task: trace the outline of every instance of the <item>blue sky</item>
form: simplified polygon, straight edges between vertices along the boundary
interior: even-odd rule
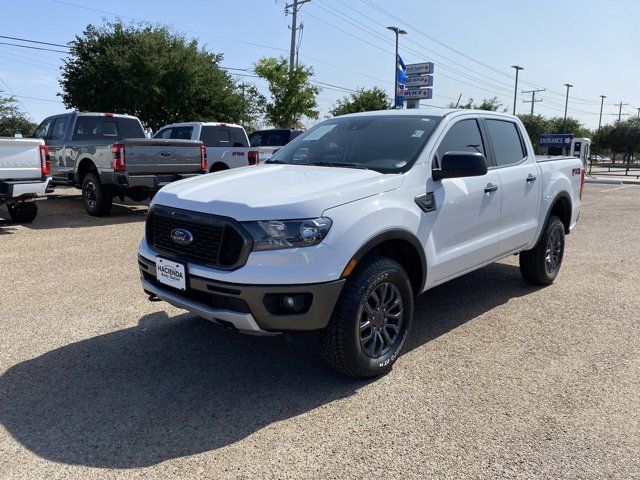
[[[314,68],[317,80],[337,87],[323,86],[319,98],[321,116],[349,89],[379,85],[392,94],[393,36],[384,26],[397,24],[409,32],[400,42],[400,53],[406,63],[429,61],[435,62],[434,98],[421,104],[444,106],[462,94],[463,100],[497,96],[507,107],[513,104],[513,63],[523,66],[519,91],[542,87],[548,90],[539,95],[544,101],[535,104],[536,112],[548,116],[562,116],[564,107],[564,83],[573,83],[568,111],[591,128],[597,126],[600,93],[607,95],[602,123],[612,122],[618,110],[612,103],[624,101],[623,113],[635,115],[640,104],[640,90],[636,87],[640,73],[640,45],[637,21],[640,16],[640,3],[636,0],[529,1],[509,0],[313,0],[301,7],[299,19],[304,25],[299,61]],[[207,1],[129,0],[23,0],[14,3],[6,0],[0,11],[0,35],[64,44],[90,24],[99,24],[117,14],[124,20],[137,19],[170,25],[188,37],[196,37],[211,51],[224,54],[223,66],[247,69],[261,56],[288,55],[290,17],[284,17],[284,0]],[[0,90],[15,94],[35,121],[65,109],[58,99],[58,69],[64,54],[0,45]],[[531,105],[520,103],[531,95],[519,94],[517,112],[527,112]],[[265,84],[257,78],[243,78],[265,91]]]

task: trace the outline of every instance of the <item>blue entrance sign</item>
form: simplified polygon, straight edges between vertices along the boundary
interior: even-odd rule
[[[539,138],[539,145],[542,147],[550,147],[569,148],[571,144],[573,138],[573,134],[542,134]]]

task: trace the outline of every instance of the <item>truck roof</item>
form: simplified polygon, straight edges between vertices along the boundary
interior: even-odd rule
[[[162,128],[177,126],[193,126],[197,125],[204,126],[222,126],[238,128],[243,128],[242,126],[237,124],[226,122],[179,122],[176,123],[165,125]]]
[[[348,114],[340,117],[353,117],[374,115],[395,116],[427,115],[431,116],[442,117],[456,113],[461,114],[466,114],[470,113],[507,118],[517,118],[510,114],[486,110],[465,109],[455,108],[427,107],[414,109],[398,109],[371,111]]]

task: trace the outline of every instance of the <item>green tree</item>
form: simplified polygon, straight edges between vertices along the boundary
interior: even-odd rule
[[[467,103],[461,104],[450,103],[447,108],[471,109],[491,111],[499,111],[505,112],[509,109],[503,107],[503,103],[499,101],[497,97],[493,97],[487,100],[486,98],[479,104],[475,104],[473,98],[468,99]]]
[[[549,133],[549,121],[540,115],[535,115],[528,114],[524,115],[517,115],[523,123],[536,152],[538,154],[542,153],[542,150],[539,145],[539,138],[541,134]]]
[[[66,107],[80,110],[103,111],[133,114],[139,117],[144,124],[154,130],[165,124],[180,121],[209,121],[214,120],[235,122],[246,121],[247,112],[255,112],[247,107],[247,102],[256,102],[254,94],[243,93],[226,71],[219,66],[223,55],[208,52],[194,40],[187,40],[182,36],[173,33],[166,27],[135,24],[125,25],[118,21],[99,27],[89,25],[71,44],[71,55],[65,60],[60,82],[63,91],[62,98]]]
[[[295,125],[304,116],[314,119],[318,118],[317,102],[316,98],[319,92],[318,87],[312,85],[313,70],[302,65],[296,66],[291,72],[288,65],[288,61],[283,57],[278,58],[261,58],[255,65],[255,73],[268,82],[270,99],[262,98],[261,102],[265,110],[266,118],[269,123],[280,128],[289,128]]]
[[[573,136],[575,137],[594,138],[593,133],[588,129],[578,120],[571,117],[567,117],[566,124],[566,133],[575,135]],[[563,133],[563,117],[555,117],[548,120],[547,131],[544,133],[555,134],[559,134]]]
[[[367,90],[360,88],[357,92],[338,100],[334,106],[330,111],[331,115],[336,116],[352,113],[390,109],[392,104],[387,97],[386,92],[377,86]]]
[[[0,96],[0,137],[5,136],[9,137],[14,135],[15,130],[20,130],[24,136],[30,135],[35,129],[37,125],[30,120],[28,116],[17,107],[16,100],[12,97],[4,97]]]
[[[601,136],[600,145],[604,145],[615,153],[620,153],[624,154],[625,160],[629,164],[631,157],[636,157],[635,153],[640,151],[640,119],[634,117],[623,121],[618,121],[612,126],[606,126],[601,129]]]

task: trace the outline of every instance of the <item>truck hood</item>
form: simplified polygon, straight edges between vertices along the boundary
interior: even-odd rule
[[[153,204],[230,217],[240,221],[259,220],[311,218],[321,216],[326,209],[398,188],[402,184],[403,174],[383,174],[370,170],[346,168],[293,165],[259,165],[213,173],[175,182],[161,189],[154,198]]]

